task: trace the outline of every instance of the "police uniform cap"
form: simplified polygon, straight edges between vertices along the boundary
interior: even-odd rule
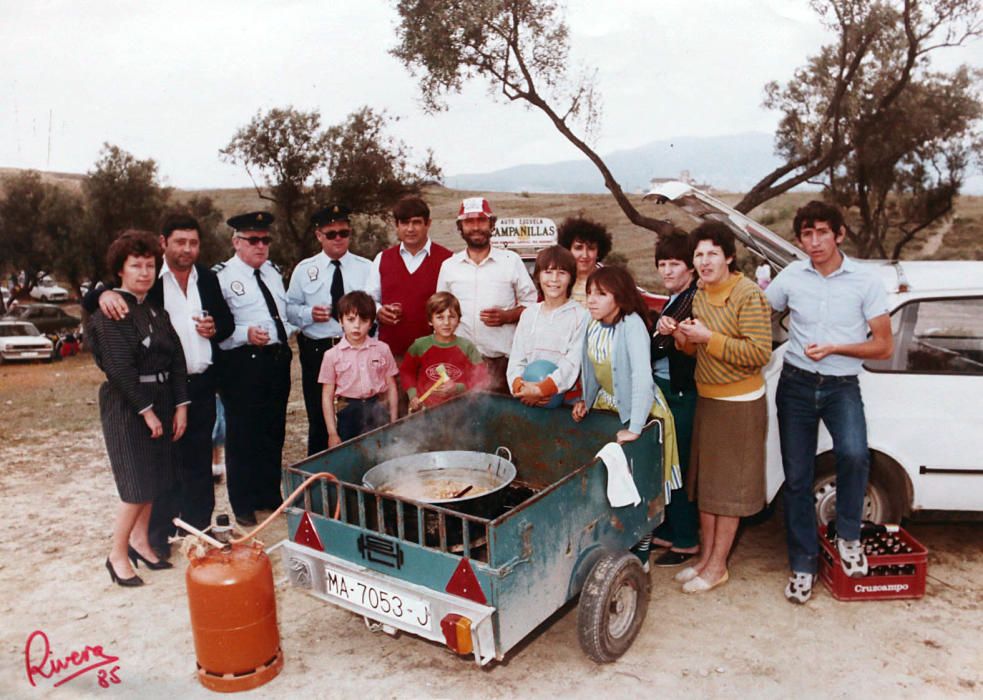
[[[318,228],[339,221],[349,221],[352,211],[348,206],[339,203],[335,203],[324,207],[313,213],[310,218],[310,223],[313,228]]]
[[[261,231],[268,231],[274,220],[274,214],[264,211],[256,211],[235,216],[227,220],[227,225],[238,232]]]

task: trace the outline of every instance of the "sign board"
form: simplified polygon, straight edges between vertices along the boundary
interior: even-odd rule
[[[519,248],[537,250],[556,244],[557,240],[557,228],[553,220],[546,218],[524,217],[510,217],[498,219],[492,235],[491,243],[497,247],[513,249]]]

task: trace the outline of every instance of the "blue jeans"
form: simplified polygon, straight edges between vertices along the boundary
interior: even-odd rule
[[[799,369],[786,363],[783,368],[777,390],[776,399],[783,466],[785,475],[784,502],[790,568],[795,572],[816,574],[818,561],[818,546],[815,507],[812,490],[819,421],[823,421],[832,437],[836,468],[836,524],[838,535],[847,540],[859,539],[863,504],[869,473],[869,456],[864,409],[857,377],[823,375]]]

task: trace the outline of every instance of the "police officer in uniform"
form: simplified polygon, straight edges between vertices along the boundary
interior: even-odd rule
[[[282,451],[285,434],[286,410],[290,387],[291,352],[288,345],[289,336],[296,330],[286,318],[286,294],[279,269],[269,259],[273,214],[261,211],[234,216],[226,222],[234,231],[232,242],[236,255],[215,268],[223,295],[234,317],[235,328],[231,336],[219,344],[224,351],[220,387],[226,412],[227,430],[226,444],[227,484],[230,502],[239,525],[256,525],[255,511],[276,508],[282,501],[280,490]]]
[[[322,249],[318,254],[302,261],[294,268],[287,293],[287,319],[301,331],[297,336],[302,372],[303,390],[309,425],[308,440],[308,455],[328,449],[328,438],[321,401],[322,389],[318,377],[324,353],[342,338],[342,330],[336,311],[338,301],[345,293],[364,289],[372,263],[367,259],[350,253],[349,248],[352,231],[350,222],[351,210],[343,204],[332,204],[317,211],[310,217],[310,226]]]

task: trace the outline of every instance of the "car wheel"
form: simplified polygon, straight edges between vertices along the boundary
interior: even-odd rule
[[[900,467],[890,460],[876,453],[872,453],[870,474],[862,512],[862,519],[876,523],[897,523],[906,514],[908,498],[903,478],[900,474]],[[828,524],[836,518],[836,483],[835,460],[831,452],[817,458],[813,492],[818,524]]]

